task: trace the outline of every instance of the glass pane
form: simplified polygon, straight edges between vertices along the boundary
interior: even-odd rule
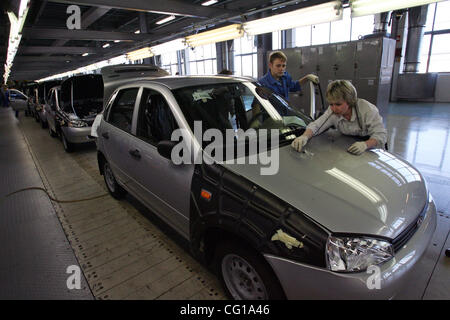
[[[234,74],[237,75],[242,75],[241,64],[241,56],[235,56],[234,61]]]
[[[196,62],[191,62],[189,63],[190,69],[190,75],[197,75],[197,71]]]
[[[435,21],[434,28],[435,32],[437,30],[450,29],[450,14],[449,16],[450,8],[450,1],[444,1],[446,2],[441,2],[437,3],[437,8]]]
[[[430,45],[431,35],[424,35],[421,45],[419,60],[419,68],[418,72],[421,73],[426,73],[426,69],[428,57],[429,47]]]
[[[199,75],[203,75],[205,74],[204,65],[205,62],[203,61],[199,62],[197,62],[197,74]]]
[[[237,38],[239,39],[235,39],[234,42],[233,46],[234,50],[234,54],[240,54],[241,52],[241,39],[243,38]]]
[[[440,35],[435,35],[433,39],[432,50],[431,54],[429,72],[446,72],[450,71],[450,48],[448,44],[450,40],[450,34],[444,34]]]
[[[281,31],[276,31],[272,33],[272,48],[273,50],[277,50],[281,49]]]
[[[322,23],[324,24],[313,25],[312,28],[312,45],[315,45],[329,43],[330,29],[330,23]]]
[[[208,44],[210,45],[206,45],[203,47],[204,51],[203,59],[210,59],[212,56],[212,47],[213,45],[215,49],[215,44]]]
[[[351,9],[346,7],[343,11],[343,19],[339,21],[331,22],[331,32],[330,41],[331,43],[340,42],[350,41],[351,18]]]
[[[311,26],[303,26],[305,27],[300,27],[295,29],[295,45],[296,47],[309,46],[311,45]]]
[[[252,55],[244,55],[246,56],[242,56],[242,75],[247,76],[252,76],[253,72],[252,71],[253,62],[252,64]]]
[[[361,37],[365,35],[371,34],[373,33],[374,25],[374,15],[367,15],[369,16],[365,16],[354,18],[352,20],[352,31],[351,40],[357,40]]]
[[[253,64],[253,76],[254,78],[258,78],[258,74],[257,61],[257,54],[253,54],[252,56]]]
[[[242,53],[251,53],[256,52],[256,48],[254,46],[254,37],[252,36],[245,36],[241,38],[242,48]]]
[[[436,5],[436,3],[433,3],[428,5],[427,18],[425,28],[425,32],[430,31],[432,31],[434,14],[435,9]]]
[[[217,71],[217,59],[214,59],[212,60],[213,72],[211,73],[215,74],[219,73]]]
[[[213,60],[206,60],[204,66],[205,64],[205,74],[211,74],[215,73],[213,71],[213,66],[212,64]]]

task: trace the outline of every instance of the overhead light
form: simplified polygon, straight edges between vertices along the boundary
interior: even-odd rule
[[[175,19],[175,15],[170,15],[172,16],[169,16],[163,19],[156,22],[156,24],[160,25]]]
[[[82,56],[84,57],[89,55],[89,53],[85,52],[87,53],[83,53]]]
[[[209,6],[214,4],[218,2],[218,0],[211,0],[201,3],[202,6]]]
[[[304,8],[281,14],[244,23],[243,27],[246,33],[250,35],[254,35],[295,28],[297,27],[323,23],[332,21],[341,20],[343,16],[342,3],[341,1],[333,1],[318,5]]]
[[[196,47],[208,44],[230,40],[239,38],[243,36],[244,32],[240,24],[235,24],[220,28],[219,28],[204,32],[189,36],[186,37],[186,43],[191,47]]]
[[[141,49],[126,53],[127,59],[132,61],[137,60],[139,60],[151,57],[154,55],[149,46]]]
[[[22,32],[25,21],[29,10],[30,0],[21,0],[19,6],[18,17],[13,12],[9,11],[7,12],[10,22],[10,32],[6,59],[4,68],[5,72],[3,77],[5,83],[7,82],[14,59],[19,47],[20,42],[22,37]]]
[[[102,46],[103,48],[107,48],[111,46],[109,45],[111,44],[107,43]]]
[[[118,43],[122,40],[114,40],[114,43]]]
[[[140,34],[140,30],[137,30],[133,33],[137,34]]]
[[[407,8],[443,1],[444,0],[350,0],[350,4],[352,13],[352,17],[356,17],[390,11]]]
[[[182,50],[186,48],[186,43],[184,38],[179,38],[174,40],[154,46],[151,47],[151,52],[155,55],[160,55],[164,53],[171,52],[179,50]]]

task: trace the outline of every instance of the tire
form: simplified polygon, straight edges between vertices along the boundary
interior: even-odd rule
[[[104,160],[103,167],[103,172],[105,183],[109,193],[116,199],[121,199],[126,195],[126,191],[118,184],[114,176],[110,166],[108,162]]]
[[[228,242],[221,242],[218,246],[214,260],[214,266],[229,297],[236,300],[279,300],[286,299],[284,292],[276,276],[268,264],[261,255],[249,248],[237,243],[226,241]]]
[[[73,152],[74,148],[74,145],[67,140],[63,132],[61,130],[60,132],[61,136],[61,140],[63,145],[64,150],[68,153],[69,153]]]

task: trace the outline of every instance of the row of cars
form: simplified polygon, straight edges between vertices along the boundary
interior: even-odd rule
[[[436,209],[423,177],[412,165],[383,150],[371,150],[358,157],[345,152],[356,138],[341,135],[335,130],[330,130],[311,140],[303,153],[298,153],[290,146],[293,139],[302,134],[312,118],[291,108],[283,98],[263,88],[252,78],[221,76],[169,77],[165,71],[154,66],[109,66],[102,70],[102,83],[93,76],[76,77],[59,84],[44,86],[42,101],[40,91],[34,111],[40,122],[48,124],[50,135],[60,135],[66,150],[70,151],[70,143],[90,141],[90,125],[95,114],[103,109],[96,117],[92,133],[96,138],[98,166],[110,194],[118,200],[128,193],[140,201],[187,240],[193,255],[209,267],[219,276],[227,293],[233,299],[390,299],[399,293],[427,248],[436,227]],[[104,103],[92,93],[95,86],[102,87]],[[268,158],[276,169],[268,174],[262,174],[269,164]],[[230,141],[219,138],[231,132]],[[252,150],[251,145],[260,146]]]
[[[50,136],[55,137],[60,137],[65,151],[71,152],[77,144],[93,142],[95,140],[90,135],[92,124],[97,114],[102,111],[103,103],[103,83],[102,76],[97,74],[70,77],[64,81],[52,81],[44,82],[29,88],[28,92],[29,96],[22,95],[26,98],[28,105],[25,113],[34,117],[36,121],[41,123],[42,128],[48,128]]]

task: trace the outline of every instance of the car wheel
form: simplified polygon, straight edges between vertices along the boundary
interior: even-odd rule
[[[216,250],[215,267],[220,277],[222,283],[230,298],[237,300],[258,300],[277,299],[275,300],[285,299],[285,294],[277,278],[268,264],[258,253],[251,249],[236,243],[221,242]]]
[[[61,138],[63,146],[65,151],[69,153],[73,151],[74,147],[74,145],[68,141],[67,140],[63,132],[61,130]]]
[[[104,175],[105,183],[109,192],[114,198],[119,199],[123,198],[125,196],[126,192],[117,182],[114,176],[110,166],[108,162],[106,160],[103,165],[103,173]]]

